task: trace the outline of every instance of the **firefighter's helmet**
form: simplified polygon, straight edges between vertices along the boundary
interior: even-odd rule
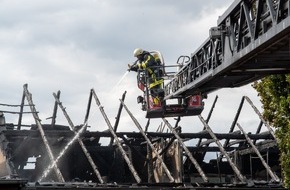
[[[136,48],[134,51],[133,55],[135,56],[133,57],[136,57],[142,54],[143,52],[144,51],[140,48]]]

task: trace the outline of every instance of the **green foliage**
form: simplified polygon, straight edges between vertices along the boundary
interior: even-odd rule
[[[263,115],[276,129],[276,134],[278,141],[279,148],[281,153],[281,165],[284,179],[284,183],[286,187],[290,188],[290,74],[286,75],[273,75],[266,77],[259,81],[254,83],[254,87],[258,92],[262,102],[264,110]]]

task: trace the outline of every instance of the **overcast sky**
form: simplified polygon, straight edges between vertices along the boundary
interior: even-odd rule
[[[171,65],[175,64],[180,55],[190,55],[207,39],[210,27],[216,26],[217,20],[234,0],[184,0],[180,1],[172,0],[156,0],[152,1],[138,0],[17,0],[0,0],[0,55],[1,73],[0,77],[1,103],[19,104],[22,96],[23,86],[26,82],[43,124],[51,121],[45,119],[52,115],[54,100],[52,93],[60,90],[62,102],[75,125],[82,123],[85,115],[90,89],[94,88],[113,126],[119,105],[119,100],[126,89],[127,93],[125,102],[143,127],[146,123],[145,114],[136,102],[136,97],[143,93],[136,87],[136,73],[131,72],[120,81],[127,69],[127,64],[134,61],[133,50],[138,47],[148,50],[159,50],[163,54],[166,64]],[[202,115],[206,117],[216,95],[218,95],[219,99],[212,117],[210,124],[213,130],[227,132],[233,120],[243,95],[249,96],[261,111],[261,105],[255,91],[251,85],[240,88],[219,90],[211,93],[205,103],[205,109]],[[94,101],[89,123],[93,127],[89,130],[101,131],[108,129]],[[198,132],[203,129],[197,117],[183,118],[181,124],[184,132]],[[256,128],[259,121],[254,112],[246,110],[242,122],[242,127]],[[138,131],[124,110],[118,131]],[[59,109],[57,121],[61,124],[68,124]],[[33,123],[32,115],[24,117],[24,122]],[[158,124],[152,125],[149,130],[155,131]],[[11,117],[9,122],[16,122],[18,118],[14,115],[14,121]],[[154,123],[161,123],[161,120],[155,119]],[[12,108],[0,107],[5,110]]]

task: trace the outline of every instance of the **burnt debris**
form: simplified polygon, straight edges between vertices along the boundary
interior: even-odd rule
[[[178,126],[181,119],[179,116],[173,125],[163,117],[162,124],[156,132],[148,131],[149,120],[144,130],[125,104],[125,92],[120,100],[120,105],[114,126],[111,124],[94,90],[90,91],[86,115],[83,125],[74,125],[60,99],[60,92],[54,93],[55,103],[50,124],[43,124],[26,85],[24,87],[22,99],[20,105],[0,104],[0,115],[0,186],[18,189],[63,188],[75,189],[79,188],[88,189],[116,188],[121,189],[158,189],[162,188],[203,189],[211,187],[220,188],[246,189],[251,188],[261,189],[266,188],[282,189],[281,172],[277,142],[272,129],[264,119],[248,97],[243,97],[232,124],[228,132],[224,133],[215,133],[208,123],[213,112],[217,97],[206,120],[202,116],[198,116],[205,129],[194,133],[182,133],[182,126]],[[239,116],[245,102],[250,104],[261,121],[255,134],[247,133],[239,123]],[[92,132],[88,130],[88,120],[91,106],[97,106],[107,124],[108,130],[100,132]],[[118,132],[118,125],[123,108],[129,115],[140,132]],[[56,119],[58,108],[61,110],[68,122],[67,126],[57,124]],[[22,119],[24,114],[33,116],[34,124],[24,125]],[[16,115],[19,123],[10,123],[4,118],[8,115]],[[216,157],[209,161],[205,161],[205,154],[210,152],[216,153]],[[195,139],[199,142],[194,146],[186,146],[185,141]],[[109,144],[103,145],[100,139],[106,137],[111,139]],[[21,111],[8,111],[8,106]],[[262,127],[266,127],[267,131],[261,132]],[[25,111],[28,107],[31,111]],[[94,99],[96,104],[92,104]]]

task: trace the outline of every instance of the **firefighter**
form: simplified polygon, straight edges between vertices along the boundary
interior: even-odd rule
[[[158,105],[163,97],[164,93],[162,88],[163,80],[162,75],[162,71],[160,68],[160,60],[158,56],[153,56],[147,51],[142,50],[144,49],[138,48],[136,49],[135,49],[133,54],[137,59],[137,61],[131,66],[129,63],[129,71],[136,71],[139,69],[145,70],[147,72],[149,79],[149,88],[151,95],[152,96],[154,105]]]

